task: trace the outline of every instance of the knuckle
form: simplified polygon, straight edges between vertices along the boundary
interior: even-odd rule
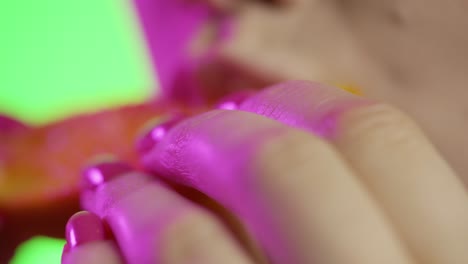
[[[267,141],[261,146],[254,159],[253,170],[252,177],[255,184],[264,184],[282,186],[302,182],[302,180],[294,178],[304,174],[296,172],[302,171],[308,166],[310,166],[311,160],[318,161],[333,155],[331,146],[326,141],[302,131],[298,130],[290,130],[278,138]]]
[[[350,112],[344,123],[344,128],[345,140],[348,142],[356,142],[358,143],[367,142],[367,144],[375,144],[376,146],[389,145],[407,145],[417,140],[421,133],[417,125],[413,122],[411,118],[401,111],[392,106],[385,104],[378,104],[372,106],[364,107]]]

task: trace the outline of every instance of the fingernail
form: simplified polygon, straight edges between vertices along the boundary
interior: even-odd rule
[[[248,98],[254,94],[254,90],[242,90],[229,95],[221,99],[217,105],[216,106],[217,109],[230,110],[235,110],[239,109],[240,105]]]
[[[92,189],[106,182],[108,182],[122,175],[133,171],[133,168],[127,164],[116,160],[108,160],[106,161],[97,162],[85,168],[82,175],[85,188]]]
[[[86,211],[82,211],[75,214],[71,217],[67,223],[66,228],[66,238],[69,249],[72,249],[76,247],[90,242],[104,240],[105,236],[104,228],[100,218],[96,215],[92,213]],[[64,247],[64,252],[68,248]]]
[[[151,150],[156,144],[162,140],[169,130],[185,118],[185,116],[181,115],[179,116],[175,116],[170,119],[151,128],[138,139],[136,146],[137,150],[140,154],[144,154]]]

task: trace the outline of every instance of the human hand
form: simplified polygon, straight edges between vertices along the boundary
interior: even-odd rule
[[[388,105],[372,102],[329,87],[307,82],[291,82],[270,87],[240,103],[240,111],[215,110],[183,121],[171,129],[161,138],[147,145],[141,159],[146,169],[166,181],[196,189],[225,207],[239,220],[259,247],[245,246],[247,240],[238,240],[216,213],[181,196],[159,180],[117,164],[97,165],[87,170],[88,187],[81,197],[84,208],[96,214],[111,230],[119,249],[111,248],[108,263],[124,261],[131,263],[257,263],[263,259],[255,257],[260,252],[270,263],[468,263],[468,196],[460,180],[419,129],[406,115]],[[105,236],[101,235],[100,242],[78,245],[68,238],[70,250],[64,256],[65,263],[80,263],[79,256],[92,252]],[[69,234],[72,229],[77,237],[84,232],[70,221]]]

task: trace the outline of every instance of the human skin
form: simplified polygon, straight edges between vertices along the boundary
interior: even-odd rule
[[[122,258],[129,263],[189,263],[195,256],[198,263],[218,263],[236,259],[238,263],[262,263],[248,256],[254,255],[233,237],[215,214],[172,191],[157,178],[194,188],[224,206],[236,216],[272,263],[466,263],[468,259],[466,248],[468,244],[468,195],[460,179],[432,145],[417,125],[405,114],[391,106],[352,95],[334,88],[307,82],[289,82],[268,88],[244,101],[238,111],[215,110],[183,121],[174,127],[141,156],[144,165],[156,178],[128,169],[89,185],[82,195],[83,207],[94,213],[110,227],[121,250]],[[65,259],[71,251],[77,259],[78,252],[86,254],[95,249],[90,242],[86,250],[78,245],[65,253]],[[93,179],[87,173],[84,180]],[[120,256],[117,250],[112,257]]]
[[[79,209],[80,177],[80,169],[91,159],[107,156],[109,152],[130,164],[137,166],[137,157],[134,145],[135,141],[146,125],[163,120],[169,116],[185,115],[198,110],[167,102],[150,101],[144,104],[127,106],[75,117],[38,127],[30,127],[10,118],[0,116],[0,263],[7,263],[13,255],[17,246],[27,239],[38,235],[63,238],[63,228],[69,217]]]
[[[468,142],[465,138],[468,127],[467,115],[468,111],[466,84],[468,80],[468,36],[465,32],[468,25],[467,17],[468,3],[462,0],[443,1],[439,0],[375,0],[290,0],[282,4],[273,4],[269,1],[248,1],[226,0],[207,2],[224,3],[216,5],[232,22],[232,35],[224,42],[216,45],[214,60],[217,65],[209,67],[212,72],[221,71],[222,66],[240,68],[267,82],[273,83],[288,80],[310,80],[336,85],[351,85],[359,88],[366,97],[387,102],[405,111],[418,123],[443,155],[468,185],[468,165],[466,161]]]
[[[244,8],[234,6],[243,1],[233,1],[235,5],[217,8],[232,9],[224,14],[234,17],[235,29],[229,39],[217,50],[216,59],[230,66],[234,65],[268,83],[290,79],[311,79],[334,84],[352,84],[360,88],[366,97],[389,102],[410,114],[423,129],[462,178],[466,173],[465,153],[467,149],[463,134],[466,129],[465,106],[464,102],[465,94],[463,87],[466,82],[465,36],[459,33],[464,31],[466,3],[457,0],[445,5],[439,1],[424,1],[424,8],[418,8],[422,3],[415,1],[357,1],[290,1],[289,6],[270,8],[263,3],[245,2]],[[205,87],[225,87],[211,83]],[[267,42],[254,42],[266,38]],[[216,65],[210,68],[225,69]],[[212,73],[207,76],[225,75]],[[263,87],[253,83],[251,87]],[[212,78],[201,78],[208,82]],[[50,215],[46,213],[44,219],[48,219]],[[450,89],[440,88],[449,85]],[[231,79],[223,81],[229,84]]]

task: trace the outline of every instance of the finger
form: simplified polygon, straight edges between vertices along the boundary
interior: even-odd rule
[[[98,241],[100,242],[95,242],[81,246],[63,255],[62,262],[64,264],[117,264],[124,263],[120,258],[118,253],[118,249],[112,241]]]
[[[461,182],[438,153],[434,149],[420,130],[407,116],[391,107],[380,104],[370,104],[360,98],[335,89],[308,82],[291,82],[268,89],[244,102],[240,109],[257,113],[297,127],[303,128],[328,138],[346,157],[372,192],[403,236],[411,249],[422,263],[468,263],[468,199],[467,194]]]
[[[71,217],[67,224],[67,230],[66,234],[67,240],[62,256],[62,263],[67,264],[118,264],[123,263],[117,248],[113,241],[105,240],[104,229],[102,222],[96,215],[88,212],[79,212]]]
[[[133,171],[124,164],[112,162],[95,164],[88,168],[84,174],[88,187],[83,196],[83,205],[88,209],[96,213],[108,223],[125,258],[128,263],[168,263],[172,264],[185,263],[199,263],[214,264],[218,263],[247,264],[253,263],[241,247],[219,221],[216,217],[207,211],[191,203],[147,175]]]
[[[244,222],[264,247],[275,263],[410,263],[405,253],[383,215],[346,165],[327,143],[313,136],[261,116],[239,111],[213,111],[185,121],[172,128],[158,144],[154,145],[143,157],[143,162],[147,168],[172,180],[197,188],[235,212]]]

